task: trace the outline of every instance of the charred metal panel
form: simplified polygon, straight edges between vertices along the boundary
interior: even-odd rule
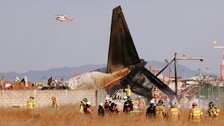
[[[149,99],[153,98],[152,97],[152,93],[151,91],[154,85],[164,93],[169,96],[175,95],[175,92],[172,90],[165,84],[159,79],[149,71],[143,66],[144,67],[136,67],[133,69],[131,71],[128,75],[121,80],[121,85],[125,87],[128,85],[130,85],[132,91],[137,94],[144,96]]]
[[[113,72],[121,69],[125,67],[129,67],[130,65],[134,65],[140,62],[140,60],[135,47],[129,30],[120,6],[119,6],[114,9],[113,8],[112,18],[111,29],[110,40],[108,56],[107,71],[108,72]]]

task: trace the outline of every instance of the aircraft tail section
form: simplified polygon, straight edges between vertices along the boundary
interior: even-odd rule
[[[113,72],[119,70],[123,68],[128,67],[131,65],[136,65],[134,64],[140,63],[140,60],[134,44],[124,16],[122,10],[120,6],[117,7],[113,9],[112,18],[111,29],[110,40],[108,56],[107,71],[108,72]]]

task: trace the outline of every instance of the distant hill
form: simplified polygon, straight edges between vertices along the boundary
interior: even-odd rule
[[[78,73],[82,73],[86,72],[100,68],[104,67],[106,65],[97,65],[87,64],[89,65],[85,65],[77,67],[69,67],[53,68],[46,70],[42,71],[36,70],[31,70],[27,72],[23,73],[10,72],[4,73],[0,73],[0,76],[4,76],[4,79],[7,80],[15,80],[16,75],[17,76],[21,79],[25,76],[28,76],[28,79],[33,82],[39,81],[41,80],[46,82],[47,79],[51,77],[55,78],[56,79],[61,79],[63,76],[64,80],[66,80],[70,78],[75,74]]]
[[[52,68],[47,70],[41,71],[35,70],[31,70],[27,72],[23,73],[10,72],[4,73],[0,73],[0,76],[4,76],[4,79],[7,80],[14,80],[17,75],[21,80],[23,76],[28,76],[28,79],[33,82],[39,81],[41,80],[46,82],[47,79],[51,77],[53,77],[56,79],[61,79],[63,76],[64,80],[66,80],[70,78],[75,74],[78,73],[82,73],[94,70],[105,67],[107,65],[98,65],[89,64],[85,65],[77,67],[70,67]],[[183,77],[191,77],[196,75],[199,74],[199,71],[195,70],[191,70],[191,69],[186,67],[179,64],[178,63],[177,70],[178,76]],[[147,65],[146,66],[149,70],[149,65],[153,66],[150,68],[162,68],[167,64],[157,61],[149,61]],[[168,75],[168,70],[165,70],[162,74],[166,76]],[[173,65],[171,65],[172,69],[173,71]],[[185,73],[186,70],[186,75]],[[174,75],[174,72],[173,73]]]

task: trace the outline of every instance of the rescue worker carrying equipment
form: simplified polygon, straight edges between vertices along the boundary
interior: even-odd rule
[[[189,115],[188,119],[193,121],[194,122],[201,122],[203,114],[203,113],[200,108],[199,108],[197,103],[195,101],[192,105],[192,108],[189,114]]]
[[[216,107],[215,106],[213,102],[210,102],[209,105],[209,107],[206,114],[206,117],[218,117],[220,112],[220,110]]]
[[[31,110],[34,109],[35,105],[34,97],[32,96],[30,96],[30,98],[27,102],[27,109]]]

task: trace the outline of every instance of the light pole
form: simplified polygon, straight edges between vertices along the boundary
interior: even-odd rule
[[[178,58],[177,56],[177,53],[174,53],[174,57],[169,63],[168,60],[166,60],[164,61],[168,64],[166,65],[165,65],[163,69],[155,75],[157,76],[161,73],[173,62],[174,62],[174,66],[175,78],[175,92],[177,95],[177,89],[178,91],[177,86],[177,60],[198,60],[202,62],[203,62],[203,58],[202,57],[198,58],[197,57],[195,58],[190,58],[185,56],[185,54],[182,58]]]
[[[175,53],[174,56],[176,60],[198,60],[200,61],[203,62],[203,58],[201,57],[200,58],[195,57],[195,58],[189,58],[189,57],[186,57],[186,55],[183,55],[183,57],[182,58],[178,58],[176,57],[177,54]],[[177,74],[175,69],[175,90],[177,94]],[[176,62],[173,63],[176,64]],[[177,66],[175,65],[175,67]],[[176,68],[175,68],[176,69]]]

